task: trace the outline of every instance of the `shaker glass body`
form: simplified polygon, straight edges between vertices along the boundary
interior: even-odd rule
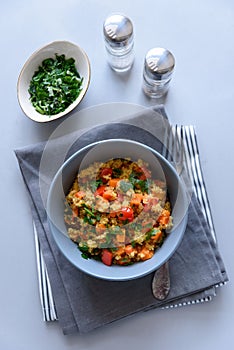
[[[126,45],[122,46],[116,47],[111,46],[107,40],[105,40],[105,44],[107,55],[107,60],[112,69],[118,72],[125,72],[129,70],[132,67],[134,59],[133,44],[134,46],[133,40]]]
[[[166,94],[169,88],[169,82],[170,84],[171,77],[165,79],[157,80],[149,76],[148,75],[146,70],[144,68],[143,75],[143,83],[142,88],[146,95],[152,98],[160,98]]]
[[[103,26],[103,30],[108,62],[112,69],[118,72],[124,72],[129,70],[133,64],[134,58],[133,45],[134,47],[133,32],[133,25],[131,21],[127,16],[120,14],[112,14],[105,19]]]
[[[175,64],[175,59],[173,55],[169,50],[162,48],[153,48],[147,52],[144,63],[143,76],[143,83],[142,88],[146,95],[152,98],[160,98],[166,94],[168,90],[170,81],[171,80]]]

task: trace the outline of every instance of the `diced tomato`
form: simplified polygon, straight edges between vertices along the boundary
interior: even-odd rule
[[[73,218],[78,216],[78,208],[76,207],[74,208],[73,208],[72,212],[72,216]]]
[[[148,212],[151,208],[151,206],[148,202],[147,204],[144,204],[143,212],[144,210],[144,212]]]
[[[75,193],[75,197],[80,198],[78,199],[82,199],[85,195],[85,192],[81,190]]]
[[[119,220],[124,221],[132,222],[134,218],[134,216],[133,209],[129,207],[123,207],[119,213],[118,212],[118,216]]]
[[[154,198],[148,198],[146,199],[146,203],[144,203],[144,211],[146,211],[146,212],[150,210],[151,210],[152,206],[156,205],[159,201],[157,197],[152,197]]]
[[[144,173],[141,173],[141,175],[139,177],[140,180],[146,180],[146,177]]]
[[[112,260],[113,256],[112,252],[108,251],[110,250],[104,249],[103,248],[101,259],[104,264],[108,266],[111,266],[112,264]]]
[[[112,218],[116,217],[117,214],[116,211],[110,211],[108,215],[111,219]]]
[[[153,219],[149,219],[147,220],[143,220],[142,223],[142,233],[145,233],[149,231],[154,226],[155,222]]]
[[[100,195],[98,196],[102,196],[106,188],[106,186],[102,185],[101,186],[97,188],[94,194],[96,195],[94,196]]]
[[[140,176],[140,180],[146,180],[146,179],[151,177],[151,172],[145,167],[143,166],[141,167],[142,173]]]
[[[119,193],[117,194],[118,202],[122,203],[120,202],[123,202],[124,197],[122,193]]]
[[[100,176],[103,182],[104,183],[109,182],[107,181],[111,178],[112,172],[113,172],[111,168],[105,168],[103,169],[102,170]]]

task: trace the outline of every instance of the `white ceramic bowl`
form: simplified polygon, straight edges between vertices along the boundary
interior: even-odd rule
[[[55,176],[51,184],[47,201],[47,211],[50,228],[55,241],[59,248],[69,261],[78,268],[91,275],[100,278],[109,280],[122,281],[141,277],[157,269],[170,258],[177,248],[181,241],[187,224],[187,216],[188,202],[185,189],[178,174],[170,163],[156,151],[149,147],[137,142],[124,139],[110,139],[91,144],[83,148],[74,154],[64,163]],[[129,157],[133,160],[140,158],[150,163],[150,167],[160,171],[162,170],[165,177],[172,207],[172,214],[174,227],[159,249],[155,252],[152,258],[143,262],[138,262],[128,266],[117,266],[119,265],[106,266],[102,262],[91,259],[87,260],[83,258],[75,243],[73,243],[67,235],[64,220],[64,209],[65,195],[69,190],[79,169],[80,164],[84,162],[82,166],[89,165],[94,161],[104,161],[108,159],[121,157],[125,158]]]
[[[17,88],[17,94],[19,103],[24,113],[31,119],[37,122],[48,122],[62,117],[73,110],[81,101],[85,95],[89,86],[91,73],[90,68],[90,63],[87,54],[77,45],[67,41],[55,41],[50,43],[33,53],[26,62],[23,67],[21,71],[18,79]],[[30,96],[28,91],[31,80],[35,72],[41,64],[44,59],[49,58],[54,58],[56,54],[60,55],[64,54],[67,59],[71,57],[75,59],[75,64],[78,71],[81,77],[83,77],[82,89],[78,97],[71,105],[66,108],[66,110],[55,115],[47,116],[49,115],[43,115],[37,112],[30,101]]]

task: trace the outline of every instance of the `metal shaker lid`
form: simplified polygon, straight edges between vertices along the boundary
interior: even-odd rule
[[[103,25],[103,29],[104,35],[107,41],[114,46],[121,46],[125,45],[129,42],[130,42],[133,36],[133,25],[130,19],[124,15],[120,14],[113,14],[106,18],[106,19]]]
[[[149,50],[145,58],[145,69],[148,75],[152,77],[154,79],[159,79],[157,80],[165,79],[171,75],[173,71],[175,64],[175,59],[173,55],[169,50],[162,48],[154,48],[150,50]]]

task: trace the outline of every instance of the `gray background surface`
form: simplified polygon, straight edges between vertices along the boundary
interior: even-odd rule
[[[210,349],[230,348],[233,341],[234,302],[233,295],[233,237],[231,220],[233,213],[232,184],[234,165],[232,152],[234,145],[233,137],[234,59],[234,4],[232,0],[190,0],[167,0],[159,2],[148,0],[140,2],[125,0],[113,1],[81,0],[30,0],[1,2],[0,22],[1,42],[1,156],[1,230],[0,253],[1,284],[0,293],[0,348],[5,350],[52,349],[62,350],[67,349],[119,349],[128,345],[138,350],[143,348]],[[195,124],[197,132],[203,170],[213,213],[220,251],[226,265],[230,281],[210,303],[167,310],[154,310],[125,319],[86,335],[63,336],[57,323],[43,323],[37,283],[36,264],[32,223],[27,195],[17,165],[12,149],[47,139],[60,122],[39,125],[25,117],[18,104],[16,93],[17,78],[26,59],[37,49],[50,41],[63,39],[73,41],[85,49],[91,61],[92,78],[89,90],[78,110],[98,104],[110,102],[126,102],[148,106],[154,104],[143,95],[141,88],[144,55],[151,47],[162,46],[169,48],[176,56],[176,68],[166,103],[166,109],[172,123]],[[115,11],[126,13],[133,20],[135,31],[135,63],[131,72],[124,77],[117,75],[107,66],[102,35],[102,23],[106,16]],[[85,126],[87,121],[81,119],[81,126]]]

